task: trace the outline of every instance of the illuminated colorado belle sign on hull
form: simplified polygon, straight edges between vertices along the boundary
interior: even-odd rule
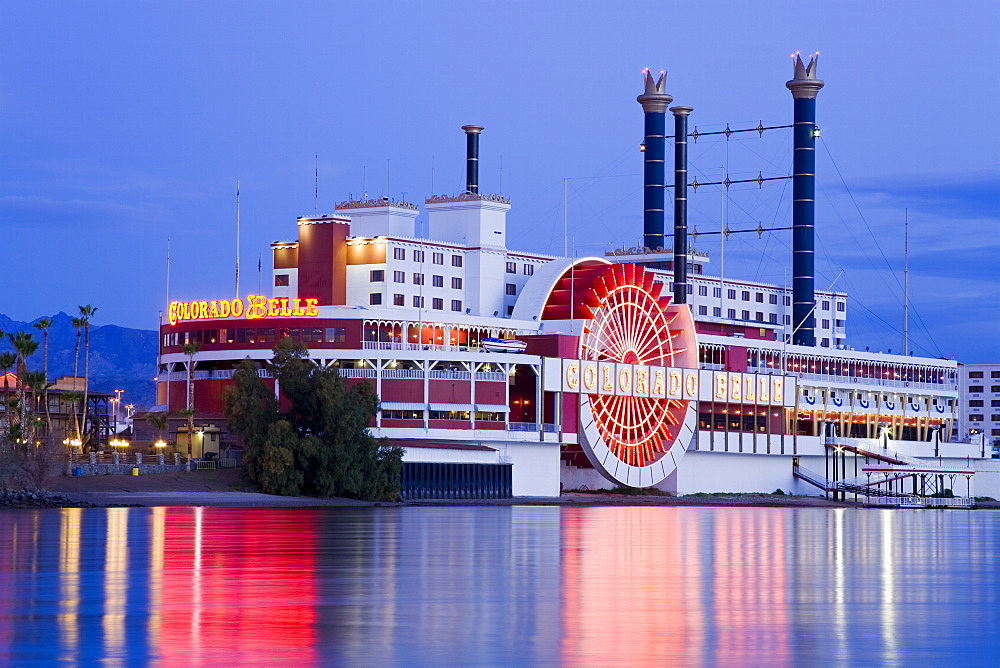
[[[169,324],[174,325],[182,321],[233,318],[244,318],[250,320],[269,318],[294,317],[318,317],[318,299],[280,298],[269,298],[258,295],[250,295],[245,299],[182,302],[174,301],[169,305],[168,314]]]

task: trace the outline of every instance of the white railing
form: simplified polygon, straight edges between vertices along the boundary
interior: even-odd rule
[[[193,375],[193,380],[224,379],[232,379],[236,371],[234,368],[228,370],[195,371]],[[158,375],[158,379],[162,381],[180,382],[188,380],[188,372],[184,371],[172,372],[162,373]],[[269,372],[263,369],[257,369],[257,376],[263,379],[270,378]]]
[[[428,378],[434,379],[471,380],[472,373],[467,371],[437,370],[428,371]]]
[[[480,381],[503,382],[507,381],[507,375],[502,372],[476,372],[475,376],[475,380]]]
[[[966,497],[943,498],[931,497],[908,497],[871,497],[864,502],[868,506],[893,507],[911,507],[972,508],[975,504],[973,499]]]
[[[891,387],[907,389],[942,390],[954,392],[958,388],[952,383],[934,383],[865,377],[847,376],[836,374],[824,374],[800,372],[791,369],[787,371],[788,375],[796,376],[803,380],[814,380],[828,382],[838,382],[860,385],[873,385],[881,387]]]
[[[382,369],[382,377],[390,379],[424,379],[424,371],[420,369]]]
[[[376,376],[376,369],[339,369],[340,376],[344,378],[370,378],[374,379]]]
[[[539,425],[534,422],[509,422],[507,426],[507,431],[520,432],[529,432],[538,431]],[[544,433],[558,433],[558,425],[546,423],[547,424],[542,425]]]

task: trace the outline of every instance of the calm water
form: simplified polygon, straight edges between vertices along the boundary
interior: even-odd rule
[[[987,511],[859,510],[740,508],[415,507],[294,509],[122,508],[0,512],[0,664],[47,665],[57,662],[122,664],[339,665],[545,664],[718,665],[996,665],[1000,641],[1000,513]]]

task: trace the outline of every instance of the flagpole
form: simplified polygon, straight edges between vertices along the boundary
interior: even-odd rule
[[[236,205],[236,243],[235,266],[235,298],[240,298],[239,268],[240,250],[240,182],[238,178],[237,182]]]
[[[262,296],[262,254],[260,254],[258,264],[258,294]]]

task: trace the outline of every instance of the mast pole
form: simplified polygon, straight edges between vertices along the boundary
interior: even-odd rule
[[[240,298],[240,292],[239,270],[240,250],[240,181],[238,178],[237,182],[236,205],[236,236],[235,259],[235,298]]]
[[[908,208],[904,210],[904,266],[903,297],[903,307],[904,311],[903,318],[903,355],[909,355],[909,326],[908,305],[909,283],[908,233]]]

